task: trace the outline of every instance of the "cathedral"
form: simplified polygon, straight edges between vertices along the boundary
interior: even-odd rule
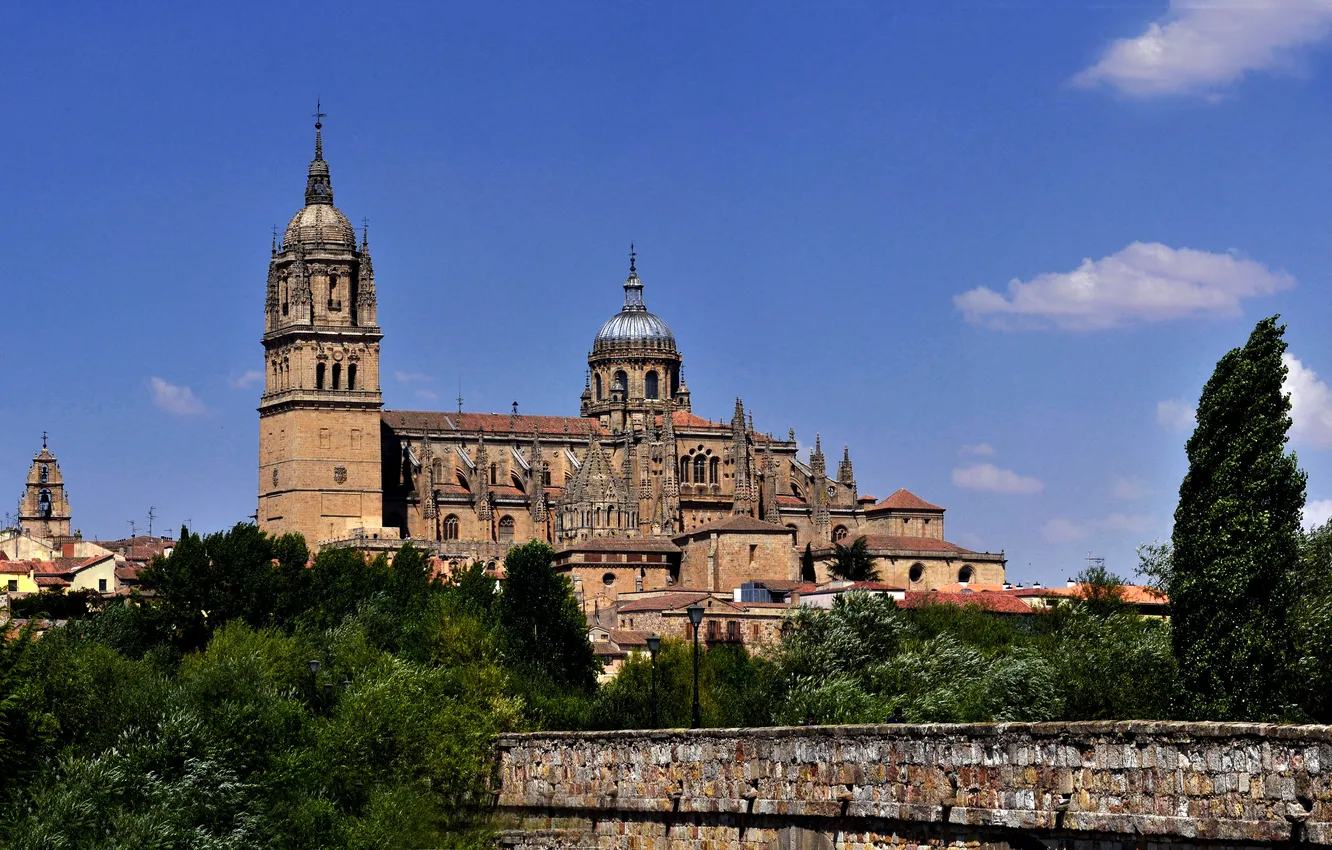
[[[819,438],[807,459],[799,457],[793,431],[781,436],[756,430],[753,415],[738,398],[730,415],[717,422],[694,414],[683,370],[683,357],[668,323],[650,311],[632,251],[621,307],[595,331],[576,416],[499,413],[384,410],[381,391],[377,288],[368,240],[335,205],[329,165],[323,155],[322,124],[317,122],[303,205],[271,247],[265,305],[265,388],[260,404],[258,522],[269,533],[301,532],[314,547],[336,544],[389,549],[405,538],[450,562],[501,561],[510,545],[542,540],[579,563],[662,564],[656,579],[640,566],[634,586],[710,586],[723,582],[714,563],[706,575],[680,577],[681,547],[708,536],[714,554],[722,531],[744,540],[751,561],[757,552],[779,552],[775,578],[797,578],[799,553],[808,545],[823,559],[835,543],[862,536],[901,582],[1003,581],[1003,555],[969,551],[943,540],[943,510],[903,490],[880,502],[859,493],[850,456],[845,447],[830,473]]]

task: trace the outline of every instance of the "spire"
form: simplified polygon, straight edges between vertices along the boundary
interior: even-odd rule
[[[368,248],[368,218],[362,218],[363,230],[361,249],[364,253]]]
[[[636,252],[632,243],[631,245],[630,264],[629,274],[624,284],[625,296],[623,311],[639,311],[646,312],[646,307],[643,298],[643,285],[636,272]]]
[[[844,446],[844,455],[839,465],[838,474],[838,479],[840,483],[850,486],[854,485],[854,476],[852,463],[849,456],[849,447]]]
[[[315,156],[309,165],[305,201],[306,205],[319,204],[333,204],[333,196],[328,165],[323,159],[322,144],[322,118],[327,116],[322,110],[321,103],[317,101],[316,119]]]

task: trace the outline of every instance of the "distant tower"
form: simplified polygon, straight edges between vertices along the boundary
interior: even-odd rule
[[[381,396],[376,292],[367,236],[358,243],[353,226],[333,202],[330,172],[322,151],[322,112],[316,112],[315,156],[309,165],[304,207],[290,220],[281,243],[273,246],[268,276],[264,336],[266,386],[260,403],[259,526],[270,533],[301,532],[312,546],[358,527],[379,527],[383,524],[380,424]]]
[[[34,457],[27,479],[23,496],[19,505],[19,527],[24,534],[37,538],[56,540],[71,537],[71,513],[61,471],[56,458],[49,451],[45,434],[43,434],[42,449]]]

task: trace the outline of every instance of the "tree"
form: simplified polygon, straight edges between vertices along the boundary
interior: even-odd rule
[[[835,542],[833,548],[833,561],[828,571],[837,578],[853,581],[877,581],[879,576],[873,560],[869,553],[866,538],[861,535],[848,547]]]
[[[517,666],[529,666],[547,675],[558,684],[578,687],[589,691],[594,687],[599,665],[587,636],[587,623],[567,577],[557,574],[551,566],[554,550],[539,540],[509,550],[505,560],[506,581],[499,602],[499,617],[509,658]]]
[[[1189,470],[1181,486],[1174,528],[1167,589],[1172,609],[1172,644],[1181,671],[1186,714],[1216,720],[1273,718],[1281,714],[1290,674],[1290,634],[1287,627],[1294,598],[1294,580],[1299,558],[1299,531],[1307,479],[1294,454],[1285,452],[1292,404],[1282,385],[1286,376],[1284,330],[1273,317],[1260,321],[1243,347],[1232,350],[1219,361],[1199,400],[1196,429],[1187,444]]]
[[[1100,616],[1104,616],[1125,611],[1129,607],[1125,597],[1124,582],[1120,577],[1102,566],[1094,566],[1088,568],[1077,576],[1078,587],[1077,600],[1089,613]]]
[[[801,557],[801,578],[803,582],[813,583],[817,581],[817,575],[815,569],[815,564],[810,543],[807,543],[805,550]]]

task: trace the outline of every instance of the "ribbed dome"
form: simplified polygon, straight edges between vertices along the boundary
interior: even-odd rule
[[[653,313],[641,310],[624,310],[605,322],[595,337],[594,346],[601,344],[647,342],[657,343],[659,348],[663,343],[671,349],[675,347],[673,334],[665,322]]]
[[[639,345],[656,350],[675,351],[675,340],[669,327],[662,319],[647,310],[642,295],[643,285],[636,272],[634,256],[631,252],[630,273],[624,284],[625,300],[622,310],[604,323],[594,339],[593,351],[613,346],[630,345]]]
[[[353,250],[357,247],[354,229],[343,213],[331,204],[318,203],[305,206],[289,222],[284,235],[284,246],[293,247],[299,244],[306,247],[325,246]]]

